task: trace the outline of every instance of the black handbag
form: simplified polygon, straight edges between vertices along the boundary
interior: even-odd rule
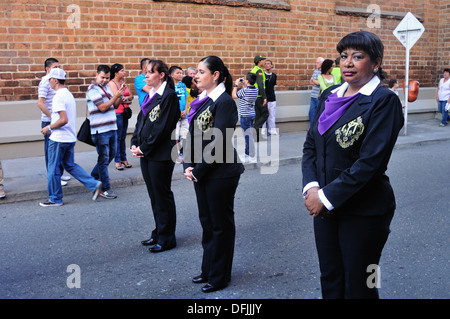
[[[123,116],[126,119],[130,119],[132,116],[132,111],[130,107],[124,107]]]
[[[95,145],[92,140],[90,124],[90,122],[89,118],[86,118],[84,122],[83,122],[77,135],[77,139],[80,141],[92,146],[96,146]]]

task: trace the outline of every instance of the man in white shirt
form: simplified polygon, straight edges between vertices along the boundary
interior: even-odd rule
[[[48,190],[49,200],[40,203],[40,206],[45,207],[59,206],[63,205],[63,194],[61,184],[61,176],[63,168],[94,193],[93,200],[95,200],[101,191],[102,183],[98,181],[87,173],[84,169],[74,162],[74,148],[76,141],[76,129],[75,125],[76,117],[76,103],[74,97],[64,85],[66,78],[66,74],[61,68],[55,68],[50,70],[49,75],[49,83],[52,89],[56,92],[53,98],[52,104],[51,123],[42,128],[41,132],[45,135],[50,134],[48,149],[48,165],[47,169],[48,173]]]
[[[58,59],[53,58],[47,58],[44,63],[44,67],[46,72],[46,75],[42,77],[38,87],[38,107],[41,112],[41,128],[42,128],[50,124],[51,121],[52,105],[53,98],[56,92],[52,89],[49,83],[49,73],[51,69],[60,67]],[[48,165],[48,151],[49,135],[44,135],[44,150],[46,169]],[[67,185],[67,181],[70,180],[70,176],[61,176],[61,182],[62,186]]]

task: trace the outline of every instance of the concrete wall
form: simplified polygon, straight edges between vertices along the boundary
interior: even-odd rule
[[[39,156],[43,156],[43,137],[40,132],[41,123],[40,118],[40,112],[37,106],[37,100],[22,101],[0,102],[0,159],[7,159]],[[303,90],[301,91],[281,91],[277,92],[277,100],[276,123],[281,133],[305,130],[309,129],[308,115],[310,99],[310,90]],[[436,99],[436,88],[420,88],[418,100],[408,105],[408,121],[434,118],[437,110]],[[77,103],[77,131],[84,120],[86,107],[85,99],[76,99]],[[132,134],[136,120],[137,115],[140,109],[137,98],[132,104],[133,116],[129,122],[128,133]],[[88,151],[92,151],[94,148],[77,141],[76,148],[76,152]],[[403,92],[399,90],[401,100],[404,100]]]

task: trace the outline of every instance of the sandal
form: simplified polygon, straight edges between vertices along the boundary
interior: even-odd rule
[[[124,165],[125,168],[130,168],[133,166],[126,161],[122,161],[121,164]]]
[[[118,170],[123,170],[124,168],[122,164],[123,163],[115,163],[115,168]]]

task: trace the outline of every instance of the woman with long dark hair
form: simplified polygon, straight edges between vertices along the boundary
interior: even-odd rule
[[[124,103],[119,105],[119,107],[115,110],[117,122],[117,138],[115,160],[115,165],[116,169],[121,170],[125,168],[130,168],[133,166],[128,163],[126,155],[126,139],[128,124],[129,119],[125,115],[125,109],[130,107],[130,105],[134,97],[130,90],[126,89],[124,93],[123,98]],[[111,79],[108,84],[113,94],[115,94],[125,83],[126,72],[123,65],[116,63],[111,66],[111,72],[110,77]]]
[[[139,157],[142,172],[151,202],[155,224],[155,228],[152,232],[150,238],[141,242],[144,246],[150,246],[149,251],[153,253],[162,252],[174,248],[176,244],[175,230],[176,226],[176,210],[174,198],[171,188],[172,176],[175,164],[171,153],[176,143],[172,138],[172,133],[180,116],[179,104],[173,81],[169,76],[168,66],[160,60],[152,60],[147,67],[147,83],[152,89],[143,101],[131,142],[131,151],[134,156]]]
[[[197,200],[200,221],[203,231],[202,237],[203,257],[201,268],[201,274],[192,279],[194,283],[207,283],[202,288],[203,293],[212,292],[226,287],[231,279],[231,271],[234,252],[235,234],[234,207],[234,198],[240,177],[244,170],[243,165],[238,162],[237,154],[231,143],[231,136],[235,129],[238,118],[237,106],[231,96],[232,86],[232,77],[221,59],[215,56],[209,56],[204,58],[199,62],[195,79],[199,88],[203,90],[197,99],[192,102],[188,118],[190,124],[186,147],[184,165],[186,178],[193,181]]]

